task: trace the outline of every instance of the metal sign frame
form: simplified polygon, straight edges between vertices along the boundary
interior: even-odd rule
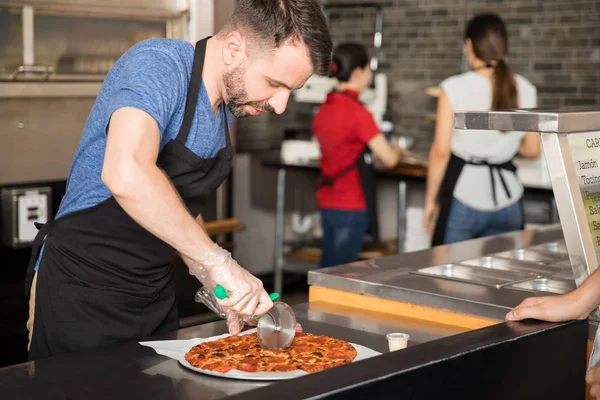
[[[596,252],[579,184],[579,179],[575,167],[572,149],[569,142],[569,136],[594,131],[600,131],[600,107],[568,107],[560,109],[524,109],[503,111],[475,112],[471,111],[455,113],[455,129],[506,130],[533,132],[540,132],[544,155],[546,159],[558,212],[576,284],[580,286],[598,266]]]

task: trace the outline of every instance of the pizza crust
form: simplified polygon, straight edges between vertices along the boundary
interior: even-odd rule
[[[266,350],[261,348],[256,333],[247,335],[231,336],[214,341],[206,342],[195,346],[185,354],[185,358],[192,366],[205,370],[226,373],[232,370],[237,370],[247,372],[287,372],[302,370],[308,373],[312,373],[342,365],[352,362],[357,355],[356,349],[350,343],[328,336],[315,335],[304,333],[298,333],[289,348],[277,350]]]

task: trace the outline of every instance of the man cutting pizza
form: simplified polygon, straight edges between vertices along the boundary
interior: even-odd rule
[[[205,199],[218,188],[230,172],[232,153],[229,132],[231,116],[242,117],[273,111],[279,114],[285,110],[291,91],[302,86],[311,74],[327,75],[330,69],[332,45],[324,17],[316,0],[240,0],[231,18],[216,36],[191,44],[183,41],[156,39],[144,41],[134,46],[123,55],[107,75],[87,122],[72,165],[65,194],[55,220],[41,227],[35,241],[26,281],[26,293],[30,295],[30,360],[161,333],[178,329],[178,321],[171,264],[175,251],[179,252],[190,271],[206,286],[222,285],[230,296],[218,302],[228,315],[230,334],[239,333],[239,317],[262,315],[273,306],[260,281],[239,265],[228,252],[213,243],[204,230],[201,214]]]

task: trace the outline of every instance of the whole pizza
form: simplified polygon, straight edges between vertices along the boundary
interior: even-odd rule
[[[301,370],[311,373],[331,368],[352,362],[357,355],[355,348],[348,342],[328,336],[322,336],[305,333],[297,333],[289,348],[276,350],[266,350],[260,346],[256,333],[247,335],[231,336],[214,341],[203,343],[195,346],[185,354],[185,359],[193,366],[205,370],[225,373],[234,369],[247,372],[286,372]]]

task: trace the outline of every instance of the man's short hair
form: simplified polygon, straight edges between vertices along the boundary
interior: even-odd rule
[[[239,0],[233,14],[220,33],[224,34],[236,30],[248,31],[257,38],[260,43],[277,49],[288,41],[296,42],[301,40],[307,46],[314,70],[317,75],[325,76],[329,75],[331,64],[332,44],[326,20],[321,8],[316,0]]]

